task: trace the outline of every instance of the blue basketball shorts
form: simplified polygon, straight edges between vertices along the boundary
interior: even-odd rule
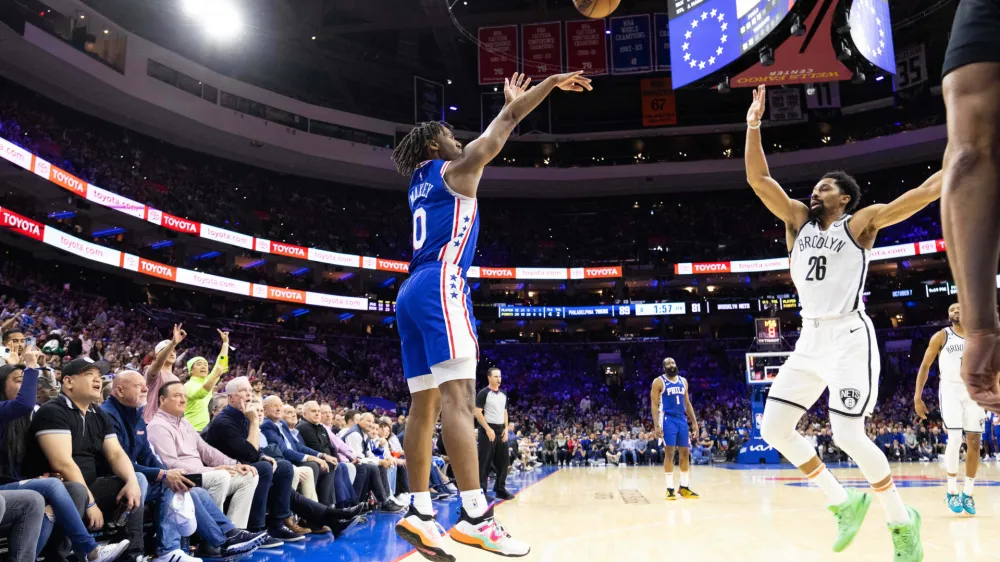
[[[396,320],[402,347],[403,371],[411,393],[432,389],[449,380],[475,377],[475,366],[479,353],[470,291],[459,267],[453,264],[435,262],[420,265],[401,286],[396,303]],[[431,367],[456,359],[470,359],[471,367],[460,371],[441,369],[435,374]]]
[[[667,416],[663,418],[663,437],[665,446],[670,447],[675,447],[690,448],[690,431],[688,422],[686,418],[682,418]]]

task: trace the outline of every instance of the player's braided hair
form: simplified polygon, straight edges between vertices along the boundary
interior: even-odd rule
[[[425,122],[416,126],[402,139],[393,152],[392,157],[399,174],[410,177],[421,161],[425,160],[426,143],[433,139],[445,129],[452,130],[451,126],[445,122]]]

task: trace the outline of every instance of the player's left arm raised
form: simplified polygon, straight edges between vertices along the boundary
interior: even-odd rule
[[[685,379],[684,390],[685,408],[691,429],[696,436],[699,435],[699,429],[695,411],[689,397],[688,385]]]
[[[943,171],[939,171],[930,177],[920,186],[908,191],[888,204],[874,204],[859,210],[851,220],[852,233],[858,238],[870,239],[874,242],[874,237],[880,229],[899,223],[909,218],[934,201],[938,200],[941,196]]]

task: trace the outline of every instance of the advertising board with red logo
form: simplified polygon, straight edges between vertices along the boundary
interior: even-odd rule
[[[344,267],[359,268],[407,274],[408,263],[403,261],[341,253],[277,242],[190,220],[151,207],[88,183],[10,143],[0,137],[0,156],[92,202],[169,229],[241,248]],[[472,266],[467,274],[471,278],[537,280],[598,279],[622,278],[622,266],[560,267],[486,267]],[[694,275],[778,271],[787,269],[787,258],[725,262],[675,263],[674,272],[679,275]],[[944,240],[924,241],[874,249],[871,254],[871,260],[878,260],[945,252]],[[602,46],[605,37],[603,20],[577,22],[566,22],[567,40],[571,44],[573,32],[582,37],[587,29],[602,30],[599,35]],[[44,226],[37,222],[32,229],[27,222],[18,223],[12,215],[4,218],[3,226],[39,240],[44,236]],[[103,261],[117,265],[122,254],[93,245],[87,251],[102,256]],[[218,290],[245,295],[244,286],[223,283]],[[81,247],[54,233],[52,237],[72,246],[68,251],[83,251]],[[516,43],[516,26],[508,26],[512,39]],[[208,277],[201,277],[206,282],[210,281]]]
[[[14,231],[39,241],[43,240],[44,225],[33,220],[22,216],[3,207],[0,211],[0,220],[3,227]]]

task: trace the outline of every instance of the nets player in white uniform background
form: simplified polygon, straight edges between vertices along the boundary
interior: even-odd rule
[[[985,429],[986,411],[973,401],[960,374],[965,345],[965,332],[961,324],[960,304],[954,303],[948,309],[949,319],[952,325],[934,334],[929,343],[918,372],[914,398],[915,411],[921,419],[926,419],[929,412],[921,397],[928,378],[928,373],[937,357],[939,368],[939,399],[942,418],[947,434],[947,446],[945,452],[945,462],[948,480],[947,505],[955,513],[965,512],[975,516],[976,511],[973,496],[973,489],[980,458],[981,438]],[[966,437],[967,451],[966,478],[963,491],[960,496],[957,481],[963,430]]]
[[[898,562],[918,562],[923,559],[919,513],[906,507],[895,488],[886,456],[865,434],[865,417],[872,413],[878,392],[880,363],[873,325],[864,312],[863,291],[872,247],[879,229],[901,222],[941,196],[940,172],[890,203],[870,205],[853,213],[860,203],[860,189],[856,181],[844,172],[829,172],[814,186],[809,205],[790,199],[782,187],[771,177],[762,146],[760,127],[765,108],[765,86],[754,91],[754,99],[747,115],[748,127],[745,154],[748,181],[768,209],[785,224],[791,274],[799,296],[803,326],[793,354],[786,360],[770,389],[761,426],[762,437],[822,489],[839,524],[833,550],[839,552],[846,548],[859,530],[871,501],[871,494],[845,489],[826,467],[805,438],[795,430],[800,419],[828,387],[831,429],[836,444],[855,460],[885,509]]]

